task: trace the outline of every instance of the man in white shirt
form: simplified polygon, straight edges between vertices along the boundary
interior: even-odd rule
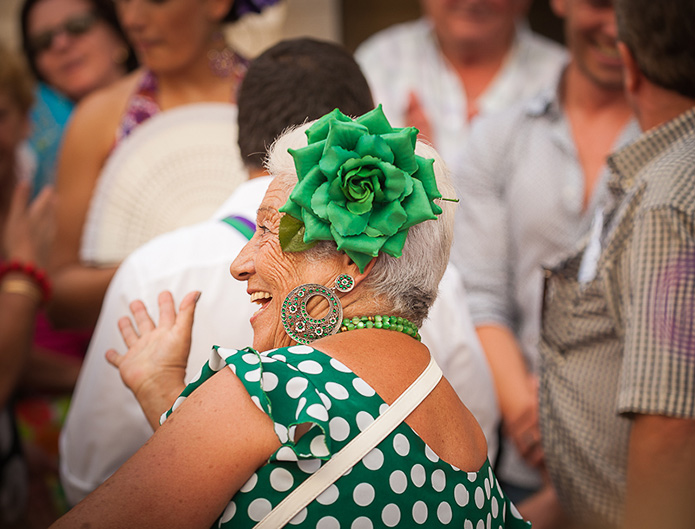
[[[420,0],[425,17],[416,21],[394,26],[378,33],[360,45],[355,55],[369,82],[376,102],[382,104],[386,115],[394,126],[415,125],[433,144],[452,169],[459,167],[458,153],[469,131],[472,118],[501,110],[520,100],[530,96],[553,83],[565,62],[566,54],[560,45],[531,31],[524,20],[529,0],[505,0],[493,2],[453,2],[446,0]]]

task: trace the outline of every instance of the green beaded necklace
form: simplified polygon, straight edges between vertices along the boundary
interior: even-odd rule
[[[395,316],[376,315],[372,316],[367,316],[348,318],[344,318],[338,332],[344,332],[357,329],[368,328],[373,328],[390,330],[404,333],[414,338],[419,341],[421,341],[417,326],[405,318]]]

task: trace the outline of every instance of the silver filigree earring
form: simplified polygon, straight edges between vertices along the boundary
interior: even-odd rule
[[[334,334],[339,330],[343,317],[343,309],[336,292],[349,292],[355,287],[355,279],[346,274],[341,274],[336,278],[334,288],[328,288],[319,284],[304,284],[297,287],[290,292],[283,302],[281,313],[281,319],[285,332],[297,343],[306,345],[320,338]],[[306,308],[308,301],[315,296],[323,297],[329,304],[328,312],[323,318],[317,319],[310,316]]]

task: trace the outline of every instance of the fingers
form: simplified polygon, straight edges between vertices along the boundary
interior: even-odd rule
[[[121,363],[123,359],[123,355],[119,354],[115,349],[110,349],[105,353],[105,357],[108,363],[113,366],[119,368]]]
[[[158,295],[159,315],[159,323],[160,327],[169,328],[175,324],[176,320],[176,313],[174,301],[172,294],[168,291],[163,291]]]
[[[135,300],[130,305],[130,309],[136,324],[137,328],[141,334],[154,330],[156,326],[150,317],[144,304],[141,300]]]
[[[190,331],[193,325],[195,308],[201,294],[198,290],[187,294],[182,301],[179,308],[179,314],[177,323]]]
[[[139,336],[134,328],[131,320],[127,317],[123,317],[118,320],[118,327],[125,344],[129,349],[136,343],[139,338]]]

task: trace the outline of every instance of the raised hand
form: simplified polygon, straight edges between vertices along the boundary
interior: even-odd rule
[[[177,316],[172,294],[166,291],[159,294],[159,324],[155,325],[144,304],[138,300],[131,303],[130,307],[135,325],[128,316],[121,318],[118,323],[120,331],[128,350],[125,354],[119,354],[114,348],[106,351],[106,358],[109,363],[118,368],[123,381],[135,395],[153,428],[158,428],[160,414],[168,410],[185,386],[184,378],[191,344],[191,334],[195,307],[201,292],[192,292],[186,295],[181,302]]]
[[[29,203],[31,184],[22,181],[17,183],[13,193],[3,236],[4,246],[4,254],[9,259],[15,259],[24,263],[34,263],[40,267],[45,268],[55,233],[55,195],[52,187],[45,187],[33,202]]]

